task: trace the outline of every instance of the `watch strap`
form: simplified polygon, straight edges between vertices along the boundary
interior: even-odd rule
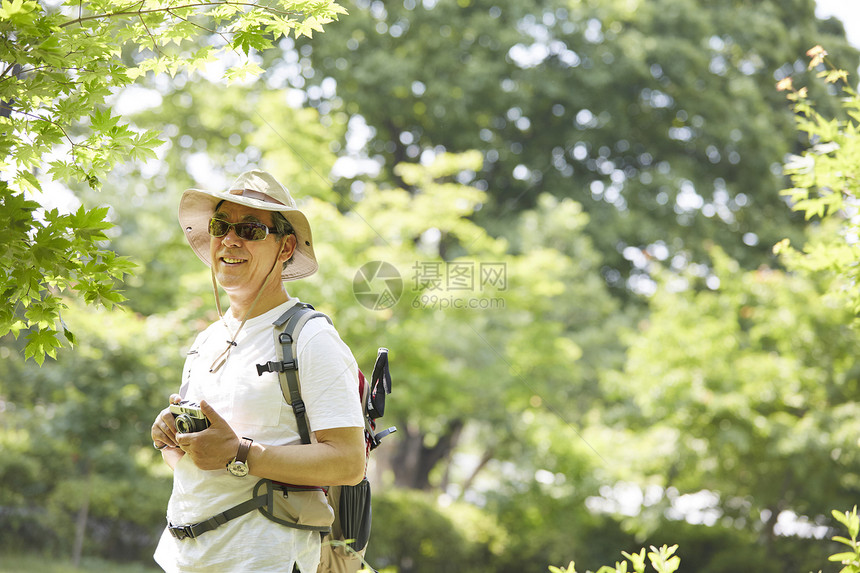
[[[239,446],[235,460],[236,462],[240,462],[247,465],[247,459],[253,440],[246,437],[242,437],[239,442]]]

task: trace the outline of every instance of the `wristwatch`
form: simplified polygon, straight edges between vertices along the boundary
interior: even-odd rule
[[[228,471],[236,477],[243,477],[249,474],[249,467],[247,463],[247,457],[253,440],[245,437],[241,437],[238,450],[236,457],[227,464]]]

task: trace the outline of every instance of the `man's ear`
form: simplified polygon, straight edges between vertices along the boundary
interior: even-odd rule
[[[297,244],[297,239],[294,233],[286,236],[282,243],[283,245],[280,253],[278,259],[282,264],[289,260],[292,256],[296,248]]]

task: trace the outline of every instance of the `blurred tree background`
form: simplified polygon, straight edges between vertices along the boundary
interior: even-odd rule
[[[368,559],[376,568],[400,572],[545,572],[551,563],[595,568],[645,544],[678,543],[683,572],[827,571],[833,509],[846,509],[860,498],[860,371],[854,359],[856,310],[844,268],[801,255],[837,251],[842,204],[825,225],[807,221],[780,189],[827,186],[826,181],[789,181],[786,175],[839,173],[856,197],[855,156],[803,169],[793,157],[818,157],[834,149],[813,147],[834,140],[847,151],[859,110],[840,103],[847,80],[822,81],[803,54],[816,43],[826,46],[832,66],[854,71],[860,62],[839,21],[816,19],[813,1],[584,0],[578,1],[342,1],[348,13],[309,36],[253,25],[234,47],[262,74],[224,84],[224,59],[143,72],[135,83],[104,92],[105,107],[135,134],[156,133],[164,144],[118,161],[96,179],[63,177],[55,184],[42,165],[28,168],[44,192],[28,191],[34,225],[52,225],[51,211],[109,208],[92,244],[136,263],[134,275],[108,279],[127,299],[121,308],[90,308],[50,280],[35,286],[63,302],[61,327],[75,342],[39,367],[26,357],[29,332],[55,326],[38,317],[0,338],[0,556],[33,553],[79,561],[83,555],[150,564],[170,488],[170,475],[149,443],[150,421],[176,386],[184,353],[196,333],[215,317],[208,271],[192,257],[174,217],[181,192],[188,187],[223,188],[245,168],[267,168],[288,185],[309,215],[318,244],[319,274],[289,286],[290,293],[330,314],[363,368],[370,368],[378,345],[390,348],[394,386],[383,423],[400,429],[374,453],[375,519]],[[810,110],[794,107],[774,86],[790,76],[824,117],[844,122],[841,139],[795,123]],[[175,62],[222,42],[198,26],[174,54]],[[13,207],[25,191],[4,188],[2,213],[8,229],[21,227]],[[396,267],[400,280],[357,281],[358,269],[372,273],[378,260]],[[369,285],[373,294],[393,285],[397,303],[355,296]],[[15,7],[4,1],[0,25],[17,26]],[[130,69],[141,60],[128,47],[115,57]],[[23,313],[10,292],[4,317]],[[74,124],[79,134],[96,128],[85,119]],[[28,3],[48,13],[57,5]],[[7,247],[10,262],[24,251]],[[5,73],[0,82],[24,81]]]

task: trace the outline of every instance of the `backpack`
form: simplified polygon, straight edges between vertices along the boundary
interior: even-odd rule
[[[370,485],[366,477],[356,486],[334,486],[328,487],[300,486],[261,479],[255,485],[251,499],[199,523],[185,526],[168,525],[171,534],[178,539],[194,538],[255,509],[274,522],[297,529],[319,531],[323,540],[318,573],[353,573],[361,569],[370,533],[371,521],[371,494]],[[276,350],[279,360],[256,365],[258,375],[268,372],[277,372],[284,398],[294,411],[302,443],[311,444],[311,435],[298,377],[297,339],[302,328],[311,318],[323,317],[332,325],[331,319],[308,304],[299,302],[284,313],[273,323]],[[358,384],[365,425],[366,456],[379,445],[382,438],[396,431],[395,426],[376,433],[376,420],[384,414],[385,398],[391,391],[391,380],[388,362],[388,349],[379,347],[370,382],[359,369]],[[184,398],[188,385],[184,380],[179,394]],[[196,353],[193,349],[189,354],[189,359]]]
[[[318,573],[351,573],[361,569],[371,529],[371,487],[366,477],[356,486],[332,486],[325,489],[325,499],[334,515],[330,530],[319,529],[324,536]],[[276,349],[280,360],[257,365],[258,376],[268,372],[277,372],[285,400],[293,409],[302,443],[311,444],[311,435],[298,377],[298,359],[297,340],[303,326],[311,319],[321,317],[333,324],[329,316],[315,310],[312,305],[300,302],[289,309],[273,323]],[[358,372],[359,393],[365,425],[364,431],[366,456],[379,445],[384,437],[396,431],[395,426],[376,433],[376,420],[384,415],[385,397],[392,391],[387,348],[379,348],[370,381],[366,379],[362,371]],[[274,483],[275,487],[285,488],[287,496],[296,491],[293,485]],[[272,512],[261,509],[262,513],[275,521],[282,523]],[[284,523],[290,526],[295,523]]]

